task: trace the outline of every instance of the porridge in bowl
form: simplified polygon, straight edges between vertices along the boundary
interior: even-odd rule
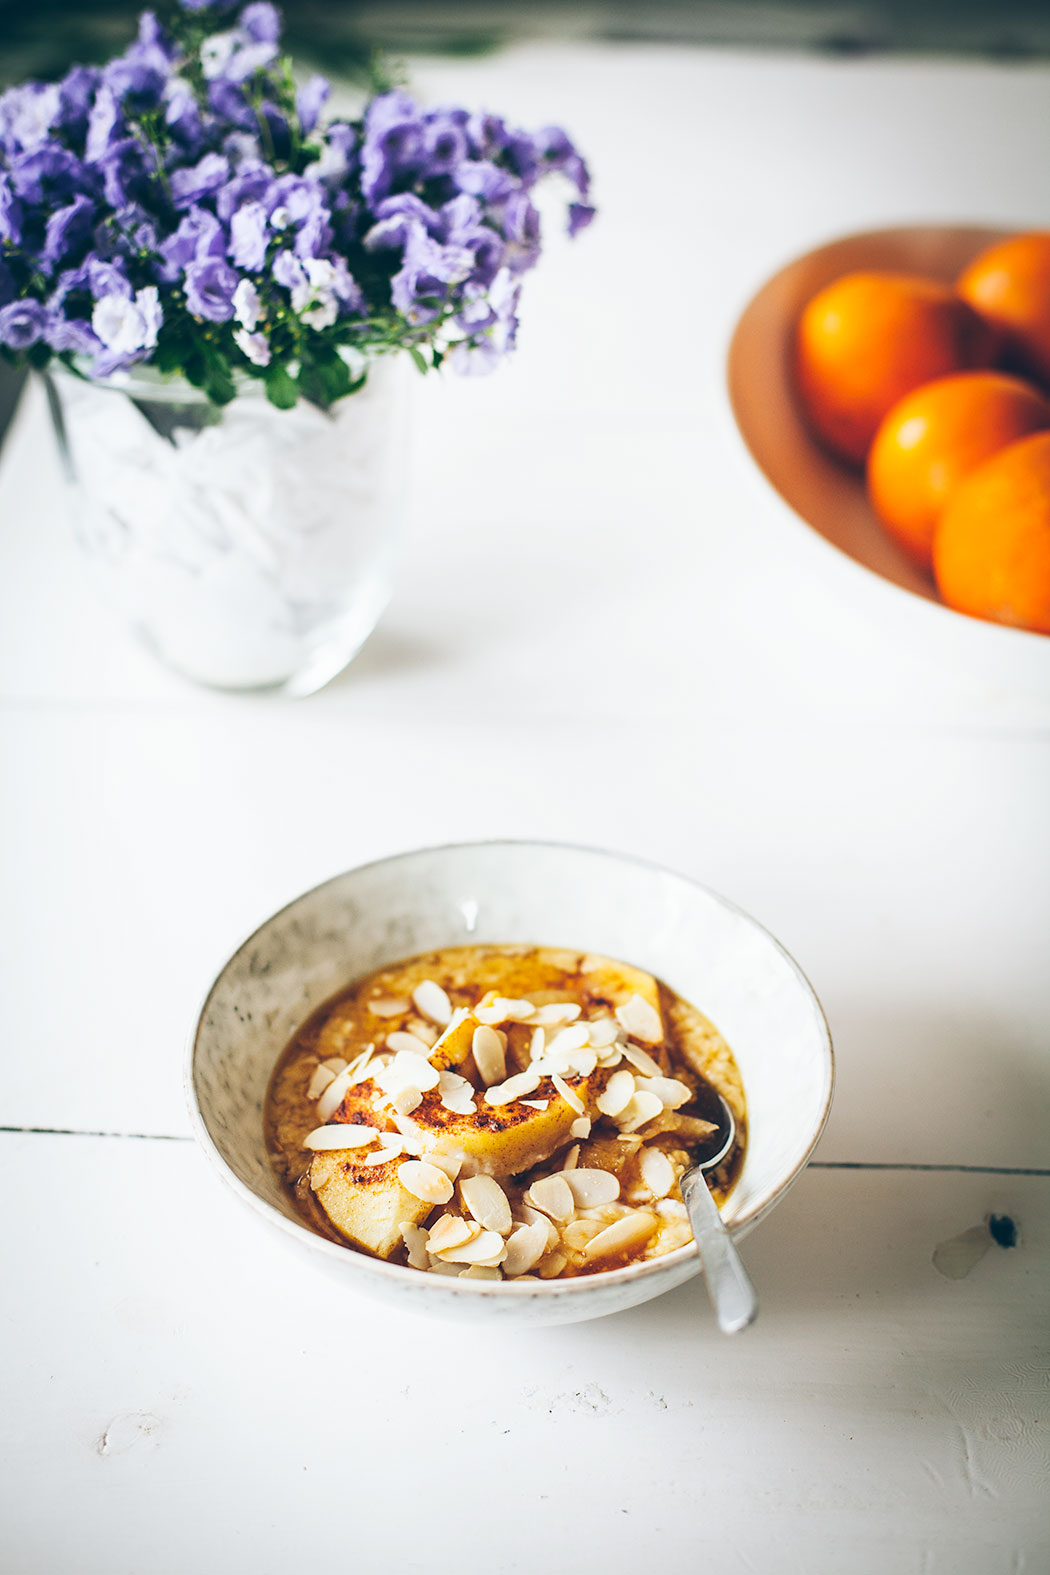
[[[729,1048],[711,1022],[652,975],[608,958],[541,946],[464,946],[419,956],[374,972],[319,1008],[286,1046],[271,1078],[265,1109],[267,1149],[302,1218],[328,1239],[425,1272],[488,1279],[572,1278],[662,1256],[692,1239],[678,1184],[685,1169],[720,1145],[721,1094],[734,1114],[737,1135],[733,1149],[708,1179],[717,1202],[723,1203],[739,1174],[747,1138],[742,1081]]]

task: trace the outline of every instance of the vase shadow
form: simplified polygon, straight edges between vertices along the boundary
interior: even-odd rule
[[[327,685],[325,693],[333,694],[381,680],[440,667],[445,664],[449,648],[435,641],[381,626],[374,631],[348,666]]]

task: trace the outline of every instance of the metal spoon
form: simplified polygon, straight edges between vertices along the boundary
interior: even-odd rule
[[[752,1323],[759,1311],[756,1293],[727,1230],[706,1181],[704,1173],[717,1167],[732,1149],[735,1139],[735,1119],[726,1101],[719,1096],[727,1131],[725,1140],[717,1152],[694,1166],[682,1176],[681,1189],[700,1256],[709,1295],[721,1330],[728,1334],[739,1332]]]

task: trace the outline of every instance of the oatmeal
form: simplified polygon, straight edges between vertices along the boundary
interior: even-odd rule
[[[746,1136],[745,1096],[733,1056],[716,1028],[694,1007],[646,972],[606,958],[548,947],[471,946],[447,949],[383,968],[319,1008],[285,1049],[273,1074],[264,1113],[272,1161],[310,1227],[343,1244],[428,1272],[505,1279],[574,1277],[660,1256],[692,1239],[679,1184],[684,1170],[720,1145],[720,1093],[735,1115],[735,1148],[709,1178],[716,1201],[723,1202],[739,1173]]]

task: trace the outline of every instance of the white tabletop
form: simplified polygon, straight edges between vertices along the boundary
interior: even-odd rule
[[[0,1066],[0,1154],[6,1194],[1,1312],[7,1363],[0,1539],[11,1575],[271,1572],[334,1556],[360,1571],[478,1572],[696,1570],[1004,1575],[1049,1570],[1047,1344],[1050,1044],[1050,704],[930,664],[927,651],[895,645],[846,566],[777,510],[734,435],[723,388],[722,355],[735,316],[764,276],[831,234],[897,222],[1045,223],[1048,69],[931,62],[834,62],[662,49],[537,46],[474,62],[417,62],[412,76],[429,98],[490,106],[532,125],[564,120],[593,160],[601,218],[574,246],[556,237],[527,291],[520,352],[492,381],[431,381],[416,388],[411,537],[391,610],[349,673],[309,702],[233,698],[196,691],[155,667],[93,599],[69,536],[39,391],[26,397],[0,463],[0,807],[7,1051]],[[618,847],[698,876],[757,915],[799,959],[826,1007],[839,1056],[835,1109],[814,1165],[742,1249],[763,1302],[760,1322],[733,1342],[718,1336],[698,1281],[631,1313],[564,1329],[497,1335],[399,1317],[308,1273],[221,1191],[190,1138],[181,1085],[181,1048],[203,989],[238,940],[281,903],[328,874],[399,848],[489,835],[537,836]],[[933,1248],[993,1213],[1010,1214],[1021,1236],[951,1281],[932,1265]]]

